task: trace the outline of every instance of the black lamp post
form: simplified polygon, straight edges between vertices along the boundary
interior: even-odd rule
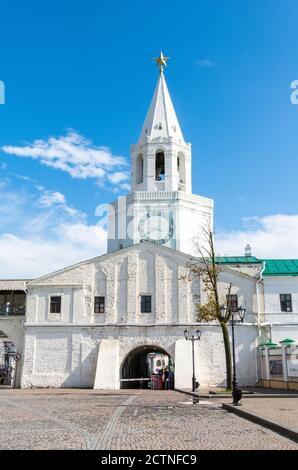
[[[200,340],[202,331],[198,329],[196,331],[191,333],[186,329],[185,328],[184,335],[186,340],[190,340],[192,343],[192,363],[193,367],[192,386],[192,392],[195,392],[198,386],[195,375],[195,366],[194,347],[194,342],[198,340]]]
[[[242,305],[236,310],[232,310],[230,303],[228,307],[224,305],[220,307],[221,316],[224,320],[229,321],[232,328],[232,342],[233,364],[233,372],[232,387],[233,405],[238,405],[242,397],[242,391],[238,384],[236,370],[235,344],[234,326],[238,324],[243,322],[245,316],[246,310]],[[235,318],[238,313],[239,319]]]

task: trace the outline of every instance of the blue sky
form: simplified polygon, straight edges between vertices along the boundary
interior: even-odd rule
[[[174,0],[144,5],[138,1],[39,1],[18,0],[0,5],[0,79],[6,86],[6,103],[0,106],[0,254],[2,277],[36,275],[102,252],[105,244],[105,232],[96,226],[95,207],[126,191],[130,144],[136,142],[156,84],[157,71],[152,60],[161,50],[171,58],[166,71],[166,79],[185,138],[193,144],[193,193],[215,198],[215,223],[219,253],[240,254],[246,242],[251,242],[257,255],[265,257],[298,257],[297,156],[298,107],[290,102],[290,83],[298,77],[297,52],[298,30],[298,6],[295,0],[224,1]],[[105,176],[100,176],[100,168],[64,162],[57,168],[41,159],[25,158],[2,149],[22,148],[38,140],[40,145],[49,146],[49,137],[61,144],[67,135],[74,145],[90,154],[90,150],[103,147],[103,157],[114,161],[101,166]],[[14,261],[17,253],[18,267]]]

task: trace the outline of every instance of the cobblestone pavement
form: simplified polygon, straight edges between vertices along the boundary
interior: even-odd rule
[[[0,413],[2,427],[0,431],[0,449],[154,449],[175,450],[200,449],[298,449],[297,444],[271,431],[222,410],[220,401],[203,401],[199,404],[193,404],[191,398],[177,392],[128,390],[116,392],[85,390],[0,390]]]
[[[273,398],[268,397],[264,398],[251,398],[242,400],[242,409],[249,412],[268,420],[273,421],[281,425],[285,426],[294,430],[298,433],[298,398],[285,398],[287,397],[279,398]]]

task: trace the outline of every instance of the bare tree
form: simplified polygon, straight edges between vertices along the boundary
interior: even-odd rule
[[[210,230],[202,230],[206,238],[206,247],[197,246],[198,252],[200,258],[199,262],[190,265],[190,271],[201,279],[204,285],[204,290],[207,295],[206,303],[197,305],[197,315],[198,321],[208,321],[206,322],[217,320],[220,324],[222,332],[225,352],[226,370],[227,383],[226,388],[231,390],[232,386],[232,372],[231,353],[228,329],[226,324],[230,321],[231,311],[230,304],[232,283],[229,286],[227,296],[227,312],[230,312],[226,319],[222,317],[220,308],[221,308],[220,296],[218,288],[218,276],[221,270],[221,268],[217,261],[215,253],[213,234]]]

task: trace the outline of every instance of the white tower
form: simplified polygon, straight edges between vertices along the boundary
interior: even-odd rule
[[[150,240],[192,255],[197,255],[197,243],[204,244],[204,236],[202,232],[213,228],[213,200],[198,196],[192,194],[191,167],[191,144],[185,142],[164,77],[163,69],[168,59],[161,54],[156,60],[160,70],[158,82],[137,144],[131,146],[131,194],[114,202],[110,211],[109,222],[108,252],[146,240]]]

